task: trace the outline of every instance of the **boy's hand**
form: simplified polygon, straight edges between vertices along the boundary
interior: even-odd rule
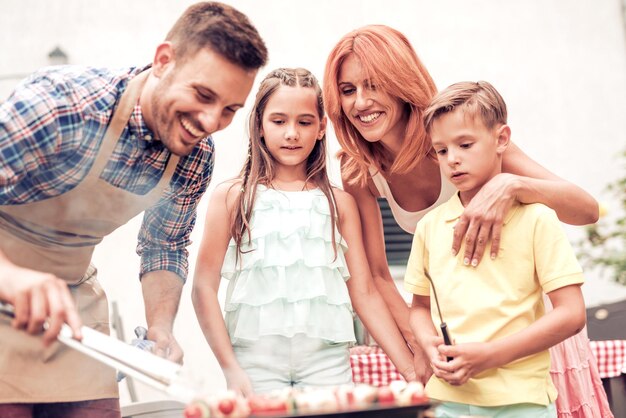
[[[438,356],[433,362],[433,369],[436,376],[444,380],[451,385],[462,385],[479,373],[490,368],[496,367],[496,359],[490,348],[490,344],[486,343],[467,343],[458,345],[442,345],[437,346]],[[452,357],[453,361],[447,362],[445,357]]]

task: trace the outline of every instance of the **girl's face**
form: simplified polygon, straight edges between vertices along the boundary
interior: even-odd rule
[[[338,85],[341,101],[341,107],[348,120],[353,124],[366,141],[371,142],[381,141],[393,149],[403,140],[407,121],[402,101],[377,88],[375,80],[368,79],[365,71],[360,61],[354,54],[349,54],[341,65],[338,76]]]
[[[291,87],[282,85],[270,96],[263,113],[261,135],[267,147],[275,162],[275,169],[277,174],[285,170],[292,171],[296,174],[306,176],[306,162],[317,141],[322,139],[326,125],[326,118],[320,119],[317,106],[317,94],[313,88],[303,87]]]

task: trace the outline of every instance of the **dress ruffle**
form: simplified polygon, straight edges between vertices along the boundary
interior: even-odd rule
[[[551,376],[558,393],[556,404],[559,418],[613,418],[607,398],[599,374],[596,361],[593,355],[585,329],[579,333],[550,348],[551,362]]]
[[[259,186],[251,221],[252,227],[250,241],[242,246],[243,253],[237,258],[237,249],[234,241],[230,241],[221,275],[229,281],[225,307],[227,327],[233,344],[240,340],[257,340],[261,337],[271,335],[290,337],[300,333],[334,342],[354,342],[353,313],[346,282],[350,278],[344,255],[347,248],[339,232],[335,228],[336,255],[332,243],[332,233],[333,229],[328,202],[325,195],[319,190],[296,192],[284,192]]]

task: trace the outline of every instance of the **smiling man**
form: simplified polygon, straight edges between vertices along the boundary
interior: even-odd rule
[[[95,246],[110,233],[145,209],[137,250],[141,258],[141,277],[149,339],[156,341],[157,354],[182,362],[183,352],[171,333],[188,267],[186,247],[196,218],[196,207],[211,178],[214,160],[212,134],[229,126],[236,111],[243,107],[258,70],[267,62],[267,51],[262,39],[245,15],[229,6],[211,1],[189,6],[157,48],[150,66],[119,69],[67,66],[44,68],[21,83],[0,107],[0,299],[15,305],[15,320],[0,323],[0,417],[120,417],[119,403],[114,371],[71,350],[52,344],[63,322],[68,323],[80,339],[80,324],[108,333],[107,299],[96,278],[96,268],[89,262]],[[43,345],[39,337],[45,320],[48,324]]]

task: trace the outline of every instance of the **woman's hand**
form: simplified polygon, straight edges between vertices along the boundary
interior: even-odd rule
[[[489,240],[491,240],[491,258],[495,259],[498,253],[503,222],[506,214],[516,200],[517,175],[502,173],[494,177],[480,189],[467,206],[459,220],[455,226],[452,249],[455,255],[459,252],[463,242],[465,242],[465,249],[463,259],[466,265],[476,266],[481,260]]]
[[[433,373],[430,363],[426,354],[418,344],[418,346],[413,348],[413,356],[415,376],[415,380],[425,385],[431,377]]]

